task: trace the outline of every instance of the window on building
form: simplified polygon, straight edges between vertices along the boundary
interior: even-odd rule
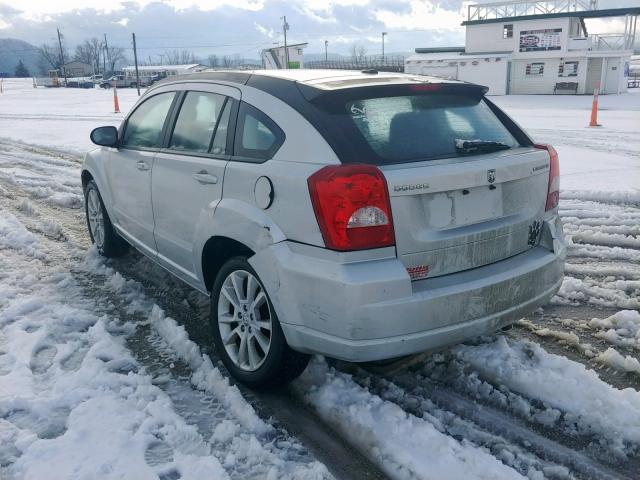
[[[544,67],[545,63],[543,62],[533,62],[535,63],[530,63],[526,65],[525,74],[527,76],[543,76],[544,74]]]
[[[507,24],[503,25],[503,37],[504,39],[513,37],[513,24]]]
[[[578,71],[579,61],[563,61],[565,62],[560,62],[558,70],[558,77],[578,77]]]

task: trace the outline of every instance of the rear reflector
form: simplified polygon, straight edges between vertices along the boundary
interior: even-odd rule
[[[553,146],[546,144],[535,144],[534,148],[546,150],[548,151],[550,159],[549,178],[546,204],[545,211],[547,211],[557,208],[559,201],[559,189],[560,181],[559,162],[559,158],[557,153]]]
[[[427,278],[429,269],[428,265],[417,265],[419,266],[407,267],[406,269],[412,281],[419,280]]]
[[[345,251],[393,246],[395,242],[387,184],[382,172],[373,165],[355,165],[333,165],[324,167],[308,178],[308,185],[314,210],[326,247],[331,249]]]

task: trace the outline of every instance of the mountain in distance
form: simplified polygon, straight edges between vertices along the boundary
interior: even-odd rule
[[[32,75],[38,75],[40,70],[39,65],[39,61],[40,57],[38,48],[24,41],[10,38],[0,39],[0,73],[6,76],[13,76],[19,60],[21,60]]]

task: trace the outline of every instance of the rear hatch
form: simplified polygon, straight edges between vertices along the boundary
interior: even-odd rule
[[[440,82],[423,77],[408,79],[404,76],[400,85],[390,85],[379,79],[376,85],[342,88],[338,85],[313,86],[326,89],[324,94],[302,89],[306,97],[327,115],[325,121],[315,123],[325,128],[325,136],[344,163],[373,163],[380,168],[387,180],[398,255],[414,279],[444,275],[486,265],[521,253],[537,244],[547,195],[549,168],[549,153],[535,148],[528,136],[500,110],[484,98],[485,87],[455,82]]]
[[[398,255],[410,272],[415,272],[416,278],[439,276],[489,264],[523,252],[537,244],[541,218],[544,212],[548,179],[548,155],[546,151],[524,148],[516,153],[478,156],[471,159],[437,165],[422,164],[389,166],[381,168],[388,182]]]

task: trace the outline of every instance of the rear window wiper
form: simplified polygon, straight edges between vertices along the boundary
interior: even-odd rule
[[[502,142],[490,140],[481,140],[479,139],[473,140],[455,139],[455,143],[456,151],[461,154],[482,153],[486,153],[494,151],[510,149],[511,146]]]

